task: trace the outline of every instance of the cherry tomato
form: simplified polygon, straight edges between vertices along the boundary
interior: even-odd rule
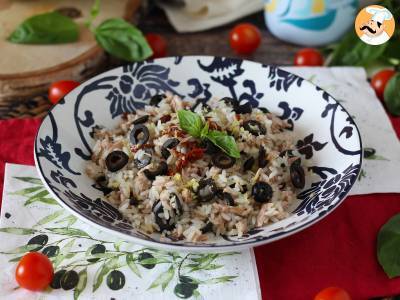
[[[341,288],[335,287],[329,287],[322,290],[315,296],[314,300],[351,300],[351,298],[347,291]]]
[[[295,56],[294,63],[295,66],[322,66],[323,64],[323,57],[319,51],[313,48],[305,48],[298,51]]]
[[[230,33],[230,45],[233,50],[238,54],[247,55],[253,53],[259,46],[261,42],[261,33],[259,29],[255,26],[249,23],[242,23],[235,26]]]
[[[51,85],[48,92],[48,97],[50,101],[55,105],[58,101],[72,90],[77,87],[80,83],[75,81],[69,80],[62,80],[52,83]]]
[[[153,33],[149,33],[145,35],[145,37],[151,48],[153,52],[153,54],[151,58],[156,58],[165,57],[167,53],[167,43],[166,39],[162,36],[158,34]]]
[[[372,77],[371,81],[371,85],[375,91],[375,92],[379,99],[383,100],[384,96],[384,90],[388,81],[394,76],[396,72],[394,70],[388,69],[387,70],[383,70],[377,73]]]
[[[22,258],[18,264],[15,275],[16,276],[16,280],[20,286],[26,289],[34,291],[44,290],[50,283],[52,281],[54,273],[53,267],[51,262],[47,256],[41,253],[37,252],[30,252],[22,257]]]

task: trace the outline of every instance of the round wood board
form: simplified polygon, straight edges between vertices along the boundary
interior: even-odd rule
[[[0,46],[2,59],[0,59],[0,101],[30,97],[46,91],[51,82],[62,80],[72,80],[81,81],[90,77],[102,70],[106,61],[106,56],[103,50],[97,45],[92,33],[83,24],[89,15],[93,0],[29,0],[0,0]],[[75,19],[79,26],[80,32],[79,40],[73,43],[53,45],[27,45],[10,43],[6,39],[21,22],[30,16],[67,7],[75,7],[81,12],[81,16]],[[123,17],[129,20],[139,8],[140,0],[102,0],[100,12],[94,23],[96,25],[109,18],[116,17]]]

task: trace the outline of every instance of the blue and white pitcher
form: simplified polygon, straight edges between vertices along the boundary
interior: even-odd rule
[[[318,46],[328,44],[341,38],[346,31],[354,25],[355,16],[358,6],[358,0],[265,0],[265,14],[266,24],[272,34],[282,40],[306,46]]]

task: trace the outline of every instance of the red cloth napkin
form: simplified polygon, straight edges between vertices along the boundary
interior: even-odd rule
[[[393,215],[400,212],[400,194],[374,194],[370,195],[348,197],[341,206],[321,221],[307,229],[299,233],[284,239],[255,249],[258,270],[263,299],[270,300],[311,300],[319,290],[333,285],[342,287],[349,291],[353,300],[363,300],[378,296],[400,294],[400,279],[389,280],[377,263],[375,251],[376,235],[382,225]],[[33,142],[40,120],[36,119],[16,120],[0,121],[0,187],[2,191],[5,162],[25,164],[33,164]],[[400,118],[392,118],[393,124],[400,138]]]

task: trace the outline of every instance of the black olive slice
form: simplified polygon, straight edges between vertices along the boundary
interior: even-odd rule
[[[214,155],[213,154],[212,160],[213,164],[217,167],[221,168],[222,169],[226,169],[230,168],[234,165],[236,160],[233,158],[221,152]]]
[[[252,106],[250,102],[247,102],[243,104],[238,104],[234,109],[234,111],[238,114],[243,114],[252,113]]]
[[[176,193],[171,193],[170,198],[170,203],[172,200],[175,204],[174,210],[177,215],[181,215],[183,212],[182,204],[181,200]]]
[[[163,217],[164,216],[160,216],[160,214],[163,214],[163,208],[162,204],[160,200],[159,200],[153,204],[153,206],[152,210],[154,214],[156,224],[159,226],[160,232],[163,232],[164,230],[169,231],[173,230],[175,227],[175,223],[172,217],[170,216],[168,220]]]
[[[200,201],[205,202],[209,201],[209,200],[213,199],[217,192],[217,189],[214,180],[211,178],[207,178],[209,179],[204,179],[200,180],[199,185],[197,189],[197,195]]]
[[[213,231],[213,223],[209,222],[208,221],[204,227],[200,229],[203,234],[208,233]]]
[[[255,120],[248,120],[250,121],[245,121],[242,126],[247,131],[256,136],[261,135],[265,135],[266,133],[266,128],[259,122]]]
[[[219,100],[225,102],[225,104],[226,104],[233,107],[234,108],[238,105],[238,101],[230,97],[224,97]]]
[[[150,100],[149,104],[152,106],[158,106],[159,103],[165,98],[166,98],[166,95],[164,94],[157,94],[159,95],[154,95]]]
[[[231,194],[227,192],[223,192],[223,193],[218,195],[218,197],[222,200],[229,206],[234,206],[234,200]]]
[[[122,151],[118,150],[109,153],[106,158],[105,162],[107,169],[111,172],[115,172],[123,168],[128,162],[129,158],[127,154]]]
[[[146,143],[149,139],[149,131],[147,127],[144,125],[142,124],[138,124],[134,126],[130,134],[130,142],[134,145],[140,146]]]
[[[134,161],[134,165],[139,169],[140,169],[146,166],[151,163],[152,159],[153,151],[150,149],[148,148],[142,151],[146,152],[139,158],[135,158]]]
[[[168,170],[168,166],[166,162],[162,161],[158,164],[158,165],[156,169],[152,170],[147,169],[143,171],[144,175],[150,180],[153,180],[157,177],[155,176],[160,176],[167,175]]]
[[[201,148],[205,149],[205,153],[208,154],[214,154],[220,151],[220,149],[216,146],[209,140],[207,139],[203,139],[200,144],[200,148]]]
[[[267,108],[263,107],[258,107],[258,109],[264,113],[269,113],[270,112]]]
[[[264,147],[262,145],[259,150],[258,157],[258,164],[259,168],[263,168],[267,166],[268,162],[268,161],[266,157],[266,151]]]
[[[146,115],[142,116],[134,120],[134,121],[131,123],[135,125],[144,123],[148,121],[149,119],[149,115]]]
[[[180,141],[176,138],[171,138],[167,140],[166,140],[162,146],[161,149],[161,153],[164,159],[168,159],[169,155],[170,157],[170,151],[167,149],[172,149],[176,147],[179,143]]]
[[[272,187],[267,183],[262,181],[255,183],[252,188],[252,197],[253,195],[255,201],[261,203],[265,203],[272,199],[273,193]]]
[[[108,183],[106,178],[103,174],[103,176],[101,176],[96,179],[96,183],[98,187],[98,189],[102,191],[104,195],[107,195],[112,192],[112,189],[108,187]]]
[[[249,157],[244,163],[243,165],[243,169],[245,172],[252,169],[253,166],[255,162],[255,159],[253,157]]]
[[[294,156],[293,154],[293,150],[283,150],[279,155],[280,157],[284,157],[286,154],[289,158]]]
[[[303,189],[305,185],[305,175],[304,170],[300,164],[301,163],[301,159],[298,159],[292,163],[290,167],[290,176],[293,186],[299,189]]]

